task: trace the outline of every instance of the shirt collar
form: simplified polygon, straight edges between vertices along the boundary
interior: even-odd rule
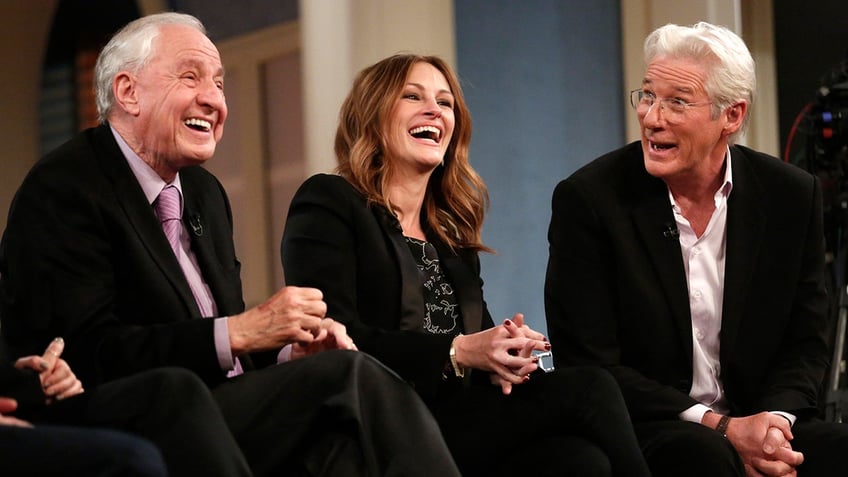
[[[724,180],[721,185],[715,193],[714,198],[715,204],[717,208],[725,201],[728,199],[732,189],[733,184],[732,177],[732,163],[729,145],[726,150],[725,161],[726,166],[725,169]],[[676,202],[670,189],[667,189],[670,202],[674,210],[679,213],[680,211]]]
[[[732,175],[732,160],[729,145],[726,152],[726,162],[724,182],[715,195],[716,205],[718,205],[720,201],[727,200],[731,192],[733,186]]]
[[[134,175],[141,187],[149,204],[153,204],[159,194],[165,186],[172,185],[176,187],[182,196],[180,177],[179,173],[176,174],[174,181],[170,184],[166,183],[156,172],[133,151],[126,142],[114,128],[110,126],[113,135],[118,145],[129,165]]]

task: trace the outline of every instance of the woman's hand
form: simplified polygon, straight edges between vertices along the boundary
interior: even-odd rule
[[[0,397],[0,426],[29,427],[33,425],[26,421],[7,415],[17,410],[17,403],[15,399],[4,397]]]
[[[520,384],[529,380],[529,374],[538,368],[538,358],[532,355],[533,350],[544,351],[550,348],[543,335],[524,325],[523,314],[515,314],[512,320],[505,320],[503,324],[484,331],[457,337],[454,342],[457,364],[462,367],[484,370],[493,373],[491,379],[494,384],[500,385],[504,394],[510,394],[512,385]]]
[[[43,392],[47,398],[47,404],[51,403],[54,399],[59,400],[84,392],[82,384],[71,370],[67,362],[60,358],[64,348],[64,342],[62,338],[55,338],[49,345],[42,356],[29,356],[18,359],[15,363],[15,367],[19,369],[29,369],[38,372]]]

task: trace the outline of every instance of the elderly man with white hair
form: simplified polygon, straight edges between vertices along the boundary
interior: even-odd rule
[[[641,128],[641,140],[602,156],[561,182],[554,191],[549,235],[550,252],[545,291],[548,327],[557,365],[594,364],[609,368],[621,387],[643,451],[655,476],[753,476],[770,475],[834,476],[848,469],[848,427],[817,420],[819,392],[829,364],[829,326],[824,278],[824,248],[821,187],[815,176],[772,157],[733,143],[743,133],[755,95],[754,62],[744,42],[728,29],[700,22],[690,27],[667,25],[652,32],[645,42],[646,69],[641,86],[630,94]]]

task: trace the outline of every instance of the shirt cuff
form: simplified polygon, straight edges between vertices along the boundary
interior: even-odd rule
[[[798,417],[790,413],[782,411],[769,411],[770,413],[782,416],[788,420],[790,424],[790,427],[793,426],[797,418]]]
[[[277,363],[283,363],[287,362],[291,360],[292,347],[291,343],[282,348],[279,352],[277,356]]]
[[[704,415],[708,412],[713,411],[708,406],[701,404],[696,404],[685,410],[679,414],[679,418],[682,420],[696,423],[700,424],[702,421]]]
[[[218,361],[222,371],[229,372],[235,368],[235,364],[231,349],[228,328],[228,317],[214,319],[214,337],[215,345]]]

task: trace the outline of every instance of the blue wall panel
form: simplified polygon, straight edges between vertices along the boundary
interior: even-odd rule
[[[491,206],[484,228],[484,241],[499,253],[482,257],[485,298],[496,323],[520,310],[534,328],[545,331],[543,287],[548,250],[547,239],[551,194],[557,182],[597,156],[624,143],[624,108],[625,88],[622,84],[620,18],[620,9],[618,0],[455,0],[458,69],[472,114],[474,130],[471,147],[471,162],[489,186]]]

